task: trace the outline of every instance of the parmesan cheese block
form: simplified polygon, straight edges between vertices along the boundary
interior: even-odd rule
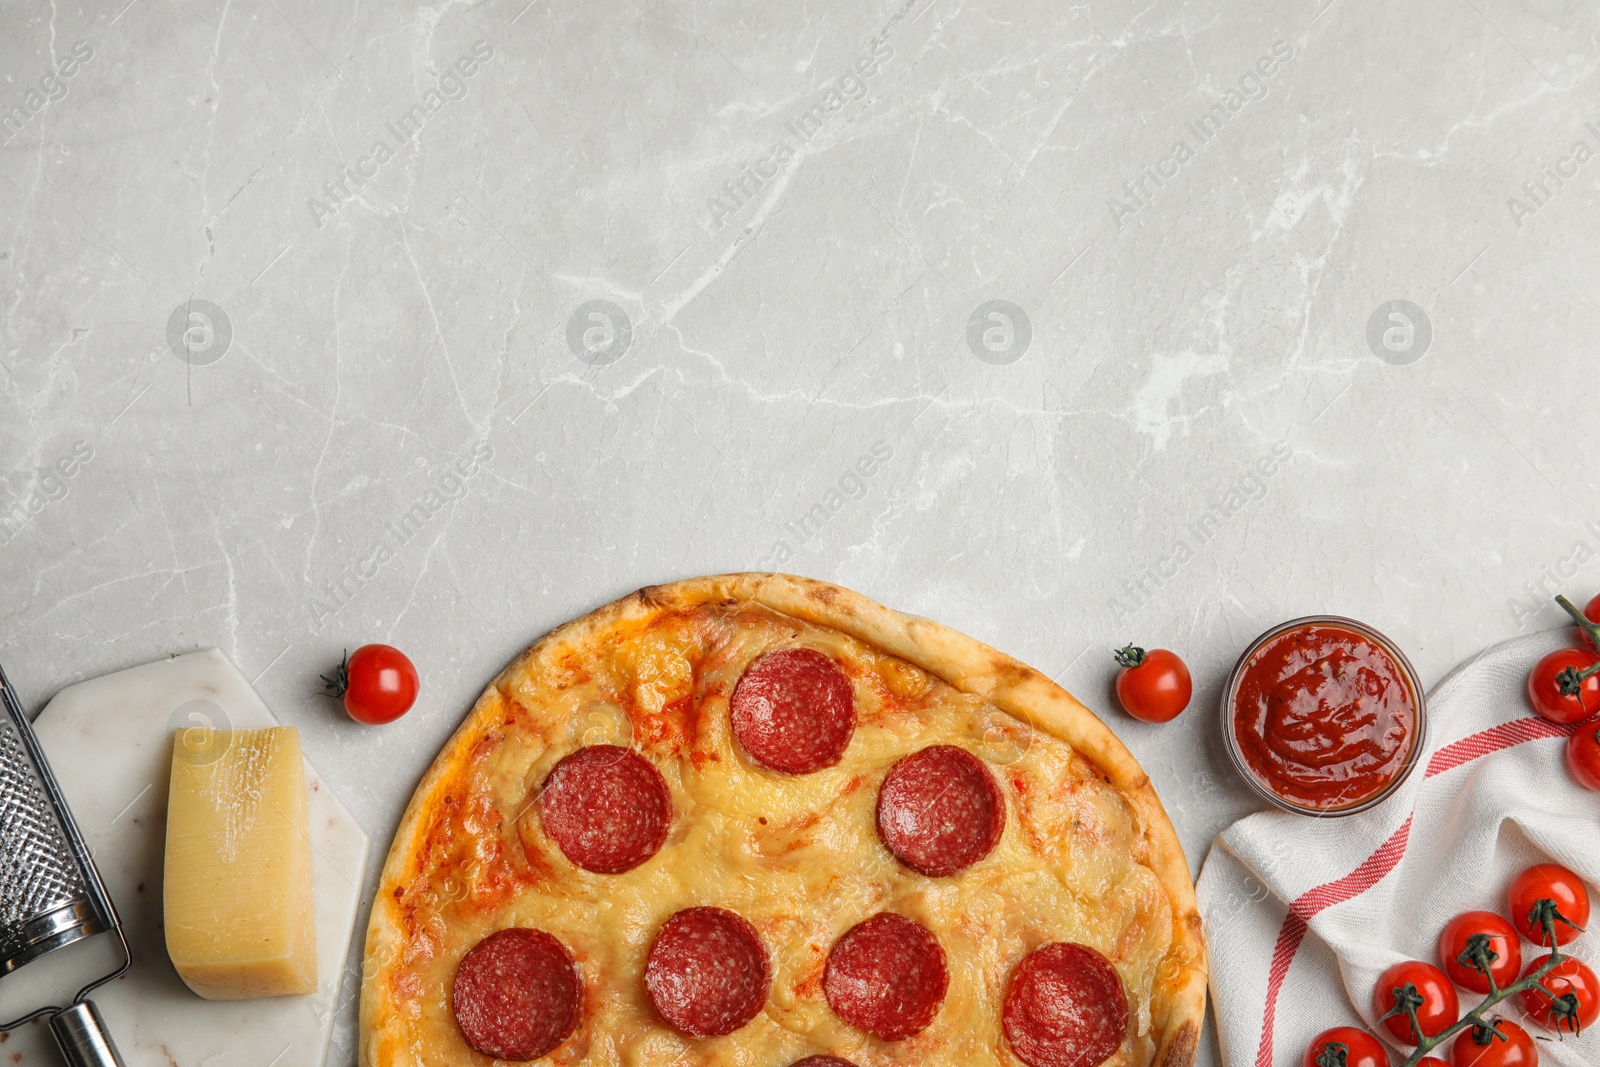
[[[236,1000],[310,993],[317,988],[317,973],[305,775],[298,731],[294,726],[254,730],[181,729],[175,734],[167,823],[164,884],[165,937],[168,953],[180,977],[199,996],[214,1000]]]

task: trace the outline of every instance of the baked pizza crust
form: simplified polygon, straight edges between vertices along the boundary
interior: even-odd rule
[[[417,874],[428,831],[445,802],[444,792],[484,737],[500,724],[501,692],[536,662],[580,656],[613,634],[642,630],[658,617],[713,603],[753,603],[803,622],[833,629],[903,659],[1071,746],[1098,768],[1128,801],[1142,820],[1149,853],[1143,864],[1156,876],[1171,903],[1173,939],[1151,998],[1152,1034],[1159,1035],[1152,1067],[1190,1067],[1195,1061],[1207,995],[1207,974],[1202,929],[1189,868],[1174,829],[1146,774],[1122,742],[1087,708],[1042,673],[974,639],[925,618],[903,615],[842,587],[807,578],[771,573],[739,573],[690,579],[646,588],[553,630],[527,649],[492,682],[425,774],[400,821],[374,898],[364,958],[360,1022],[362,1067],[389,1067],[399,1061],[398,1013],[377,980],[382,962],[401,950],[405,938],[395,892]]]

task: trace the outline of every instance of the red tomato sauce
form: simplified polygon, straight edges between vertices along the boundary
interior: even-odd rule
[[[1405,671],[1385,648],[1361,633],[1329,623],[1309,623],[1273,637],[1250,655],[1233,696],[1232,725],[1242,757],[1261,784],[1290,803],[1320,811],[1332,811],[1360,804],[1386,789],[1405,770],[1418,735],[1418,703]]]

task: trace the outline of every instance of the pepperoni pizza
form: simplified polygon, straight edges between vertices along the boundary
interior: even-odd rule
[[[406,812],[385,865],[367,939],[362,1006],[362,1067],[434,1067],[509,1063],[862,1067],[902,1064],[1050,1067],[1190,1067],[1205,1007],[1205,959],[1188,867],[1158,798],[1132,756],[1095,716],[1036,670],[935,623],[898,614],[834,585],[780,575],[743,573],[650,587],[545,636],[495,679],[429,771]]]

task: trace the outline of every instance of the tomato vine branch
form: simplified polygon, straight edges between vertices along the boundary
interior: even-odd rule
[[[1567,598],[1563,595],[1556,595],[1555,600],[1574,620],[1588,642],[1596,652],[1600,654],[1600,625],[1589,619]]]
[[[1495,955],[1484,944],[1484,952],[1473,953],[1471,946],[1462,955],[1462,962],[1471,964],[1488,978],[1491,991],[1477,1007],[1467,1012],[1454,1024],[1432,1037],[1423,1036],[1417,1017],[1417,1008],[1422,999],[1411,986],[1395,988],[1396,1006],[1385,1017],[1403,1014],[1409,1018],[1413,1034],[1421,1038],[1414,1051],[1401,1067],[1417,1067],[1421,1060],[1469,1027],[1498,1033],[1488,1015],[1497,1005],[1511,997],[1536,988],[1550,998],[1553,1011],[1558,1018],[1573,1018],[1575,1024],[1576,1003],[1569,1003],[1572,994],[1557,996],[1542,985],[1543,979],[1566,959],[1556,943],[1555,929],[1557,921],[1574,926],[1559,910],[1551,899],[1540,899],[1528,918],[1541,924],[1551,954],[1543,964],[1516,982],[1502,989],[1497,986],[1489,970],[1487,957]]]

